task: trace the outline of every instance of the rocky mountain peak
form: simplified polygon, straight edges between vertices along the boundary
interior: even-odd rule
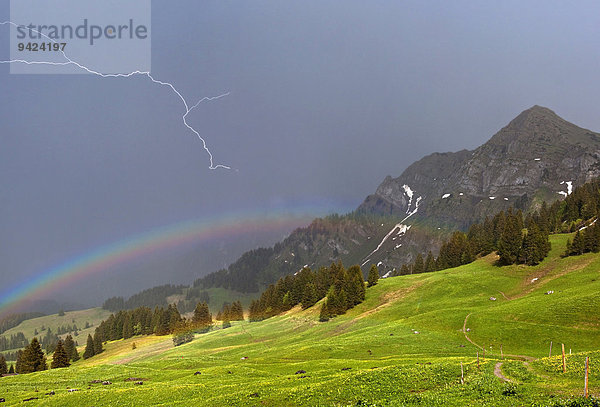
[[[557,150],[562,150],[570,146],[597,147],[598,138],[597,134],[577,126],[563,119],[550,109],[536,105],[521,113],[480,148],[490,151],[500,149],[503,153],[510,152],[517,154],[538,151],[545,152],[547,147]]]

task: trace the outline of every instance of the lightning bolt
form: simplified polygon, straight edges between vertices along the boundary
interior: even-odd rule
[[[227,96],[231,93],[228,92],[215,96],[201,98],[199,101],[190,107],[187,101],[172,83],[159,80],[153,77],[149,71],[134,71],[127,73],[108,74],[99,72],[89,68],[69,58],[63,50],[59,50],[65,59],[65,62],[35,61],[30,61],[19,59],[0,61],[0,64],[5,64],[20,63],[28,65],[44,65],[61,66],[72,65],[89,73],[104,78],[129,78],[135,76],[142,76],[146,77],[151,81],[156,84],[169,87],[172,91],[181,101],[185,110],[182,116],[182,121],[185,126],[197,136],[209,157],[209,169],[215,170],[220,168],[230,170],[232,167],[222,164],[214,164],[214,158],[205,140],[196,129],[187,122],[187,115],[202,102],[216,100]],[[57,43],[55,40],[40,32],[32,29],[31,31],[36,33],[44,37],[53,43]],[[6,25],[19,27],[19,25],[11,21],[2,21],[0,26]]]

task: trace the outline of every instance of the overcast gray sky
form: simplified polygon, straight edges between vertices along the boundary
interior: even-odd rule
[[[320,212],[346,211],[356,207],[387,175],[398,176],[410,163],[433,151],[452,151],[479,146],[523,110],[537,103],[550,108],[566,119],[591,130],[600,130],[598,107],[600,60],[600,3],[593,1],[325,1],[215,1],[183,0],[152,2],[152,75],[171,82],[190,100],[230,91],[228,97],[202,105],[187,118],[204,136],[217,161],[230,165],[236,170],[209,170],[207,156],[196,138],[181,125],[181,105],[172,93],[143,79],[103,79],[89,75],[10,75],[8,65],[0,66],[0,195],[0,284],[4,289],[35,276],[54,265],[99,246],[164,225],[188,219],[210,219],[232,213],[280,211],[309,206]],[[76,301],[95,300],[170,281],[169,274],[157,272],[176,258],[158,253],[152,264],[128,264],[106,277],[69,289]],[[228,239],[199,246],[198,272],[207,271],[257,244],[274,242],[289,229],[236,239],[225,256],[208,254]],[[0,59],[8,59],[8,29],[0,26]],[[187,270],[172,282],[191,282],[195,272]],[[9,19],[8,1],[0,5],[0,21]]]

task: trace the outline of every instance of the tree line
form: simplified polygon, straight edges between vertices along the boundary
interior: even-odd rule
[[[176,285],[167,284],[150,288],[133,295],[127,300],[120,296],[112,297],[103,302],[102,308],[112,312],[116,312],[122,310],[139,308],[140,307],[163,307],[167,306],[166,298],[172,295],[181,293],[185,286],[181,285],[174,286]]]
[[[0,320],[0,334],[1,334],[8,330],[17,326],[22,322],[29,319],[45,316],[45,314],[38,312],[31,312],[27,313],[23,313],[11,314],[4,317]]]
[[[566,251],[564,254],[565,257],[579,255],[591,252],[596,253],[600,252],[600,228],[594,219],[594,224],[577,230],[572,241],[569,239],[566,245]]]
[[[22,348],[28,344],[28,342],[22,331],[15,334],[13,334],[8,337],[4,336],[0,337],[0,351],[5,351],[5,350]]]
[[[326,320],[336,315],[340,315],[364,300],[365,296],[365,287],[363,274],[360,266],[356,265],[346,269],[341,262],[333,263],[328,267],[320,267],[315,273],[308,267],[303,268],[295,274],[282,277],[274,284],[269,285],[257,300],[253,300],[249,308],[249,321],[260,321],[286,311],[299,304],[305,309],[311,307],[323,298],[327,297],[321,312],[321,320]]]
[[[519,264],[536,265],[546,257],[550,249],[549,235],[546,219],[541,218],[540,211],[524,217],[522,211],[509,208],[506,212],[501,211],[493,217],[487,217],[483,222],[472,225],[467,234],[457,230],[441,246],[438,256],[434,257],[430,250],[425,257],[419,253],[412,264],[405,264],[392,275],[417,274],[427,272],[431,272],[451,268],[470,263],[480,256],[484,256],[497,250],[499,256],[498,265]]]
[[[46,355],[50,353],[42,351],[42,345],[36,336],[23,349],[16,352],[16,362],[8,368],[5,357],[0,354],[0,375],[10,373],[26,374],[38,371],[43,371],[48,369],[48,365]],[[53,350],[53,359],[50,365],[51,369],[66,367],[70,366],[70,362],[79,360],[80,357],[76,348],[77,344],[73,340],[72,336],[68,335],[63,342],[59,339]]]
[[[244,315],[243,306],[239,300],[234,302],[230,305],[229,303],[224,303],[222,308],[216,315],[215,319],[222,322],[223,329],[229,327],[231,321],[244,321]]]

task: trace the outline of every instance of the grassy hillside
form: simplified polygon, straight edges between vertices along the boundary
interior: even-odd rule
[[[193,342],[173,349],[170,337],[146,337],[108,343],[104,354],[77,363],[70,368],[0,379],[2,395],[10,406],[30,397],[39,397],[46,405],[67,406],[92,405],[163,405],[168,406],[207,405],[263,405],[272,406],[305,405],[420,405],[432,406],[473,405],[490,406],[549,405],[583,392],[583,356],[591,357],[590,392],[600,394],[600,279],[600,254],[561,259],[559,255],[564,249],[567,236],[551,236],[553,249],[548,259],[536,267],[514,266],[497,268],[492,255],[468,265],[435,273],[389,278],[368,289],[366,301],[344,315],[325,323],[318,322],[319,304],[305,311],[296,308],[286,314],[259,323],[237,322],[230,328],[196,336]],[[567,373],[562,373],[559,354],[561,342],[573,353],[567,357]],[[110,380],[110,385],[90,384],[91,380]],[[553,357],[548,358],[549,342],[554,342]],[[136,385],[127,378],[142,379],[144,385]],[[462,361],[466,383],[460,383]],[[476,352],[480,352],[480,369],[477,368]],[[50,390],[57,392],[54,396],[44,395]],[[500,344],[505,358],[500,357]],[[80,389],[69,393],[67,388]]]
[[[39,331],[37,336],[44,335],[45,331],[42,331],[42,327],[49,328],[56,334],[58,327],[76,324],[78,328],[82,329],[77,339],[79,343],[84,344],[86,338],[89,333],[93,334],[95,328],[102,320],[107,318],[111,313],[100,308],[91,308],[91,309],[72,311],[66,311],[64,316],[60,316],[56,314],[30,319],[22,322],[17,326],[6,331],[2,336],[9,336],[18,332],[22,332],[29,341],[34,337],[35,330]],[[85,329],[86,323],[90,324],[89,328]]]

